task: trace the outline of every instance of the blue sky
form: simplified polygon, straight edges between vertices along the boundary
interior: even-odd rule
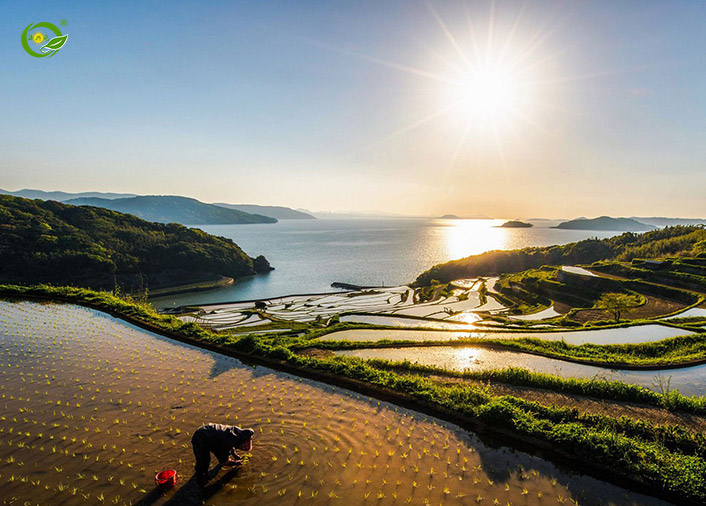
[[[207,201],[288,205],[318,210],[375,210],[418,215],[483,213],[500,217],[626,215],[704,216],[706,133],[706,2],[427,2],[420,1],[294,2],[140,2],[5,2],[0,5],[0,189],[89,190],[188,195]],[[467,64],[501,61],[514,61],[512,88],[528,95],[510,106],[497,97],[479,100],[499,106],[483,114],[449,105],[449,84]],[[32,58],[21,49],[20,35],[29,22],[67,20],[68,43],[54,58]]]

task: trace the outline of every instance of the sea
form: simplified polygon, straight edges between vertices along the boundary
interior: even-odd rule
[[[281,220],[275,224],[229,225],[209,225],[197,227],[209,233],[231,239],[251,256],[264,255],[275,269],[269,273],[240,279],[233,285],[210,290],[166,296],[150,299],[156,307],[163,308],[185,305],[273,298],[284,295],[334,292],[331,283],[340,282],[363,286],[397,286],[410,283],[422,272],[436,264],[492,250],[514,249],[532,246],[560,245],[592,237],[604,238],[619,234],[614,232],[554,229],[556,221],[532,220],[533,228],[500,228],[504,220],[399,218]]]

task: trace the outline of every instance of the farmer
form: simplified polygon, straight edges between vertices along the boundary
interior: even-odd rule
[[[236,426],[209,423],[198,428],[194,433],[191,440],[195,457],[195,472],[198,479],[207,481],[210,462],[210,453],[214,454],[221,465],[237,465],[243,460],[235,453],[236,449],[247,451],[251,450],[254,431],[250,429],[242,429]]]

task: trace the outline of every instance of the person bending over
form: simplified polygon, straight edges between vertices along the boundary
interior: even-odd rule
[[[195,472],[198,479],[207,481],[210,462],[210,454],[213,453],[221,465],[237,465],[242,461],[241,457],[236,453],[236,449],[247,451],[252,450],[252,438],[255,432],[251,429],[242,429],[238,427],[213,423],[209,423],[198,428],[194,433],[191,440],[195,457]]]

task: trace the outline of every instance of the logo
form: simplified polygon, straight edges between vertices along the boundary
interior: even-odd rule
[[[51,23],[45,22],[28,25],[24,30],[21,38],[22,46],[29,55],[36,57],[50,57],[57,53],[65,44],[69,34],[63,35],[57,26]],[[65,20],[62,20],[62,26],[65,26]]]

